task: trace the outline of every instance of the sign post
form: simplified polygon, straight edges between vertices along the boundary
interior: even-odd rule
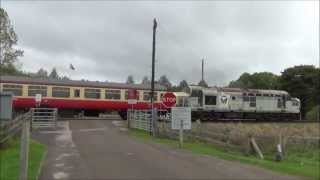
[[[180,147],[184,146],[183,145],[183,130],[190,130],[191,128],[191,108],[189,107],[172,107],[171,110],[171,128],[177,130],[179,130],[179,137]]]
[[[128,89],[128,104],[131,104],[131,109],[129,115],[130,113],[130,117],[127,117],[128,121],[128,128],[130,128],[130,119],[132,118],[133,112],[133,105],[137,103],[137,90],[133,89]]]
[[[35,94],[35,97],[36,107],[40,107],[42,99],[42,94]]]

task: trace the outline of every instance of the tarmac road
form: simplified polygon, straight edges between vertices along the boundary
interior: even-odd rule
[[[202,155],[196,155],[183,150],[175,149],[161,145],[150,143],[146,143],[127,135],[125,131],[121,131],[119,125],[121,122],[97,120],[73,120],[59,122],[59,128],[54,130],[48,130],[34,131],[32,135],[41,142],[48,145],[48,152],[43,164],[39,179],[43,180],[56,179],[291,179],[300,179],[297,177],[284,175],[257,167],[219,159],[214,157]]]

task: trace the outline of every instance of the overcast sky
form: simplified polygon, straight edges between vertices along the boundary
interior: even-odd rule
[[[267,71],[279,74],[286,68],[294,65],[307,64],[319,65],[319,1],[267,1],[263,2],[239,1],[164,2],[160,1],[151,2],[141,1],[131,2],[127,1],[121,2],[99,1],[94,2],[82,1],[73,1],[63,2],[59,1],[39,2],[35,1],[25,2],[18,1],[14,2],[2,1],[1,5],[8,13],[19,39],[18,46],[24,50],[24,57],[20,58],[23,70],[30,71],[36,71],[42,67],[50,71],[55,66],[60,74],[69,76],[73,79],[87,79],[92,80],[124,82],[127,76],[132,74],[139,83],[144,75],[151,76],[152,32],[152,22],[154,17],[158,20],[156,55],[156,78],[163,74],[167,75],[172,82],[176,83],[184,78],[190,83],[197,83],[201,77],[201,59],[205,58],[205,80],[211,85],[227,85],[230,81],[238,78],[241,73]],[[69,69],[70,62],[75,66],[75,72]]]

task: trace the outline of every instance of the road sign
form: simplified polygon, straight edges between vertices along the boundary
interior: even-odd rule
[[[42,94],[37,94],[36,93],[35,98],[36,103],[40,103],[42,99]]]
[[[172,107],[171,110],[171,128],[174,129],[180,129],[181,125],[181,120],[182,122],[182,128],[185,129],[191,129],[191,108],[189,107]]]
[[[175,97],[174,93],[170,92],[167,92],[167,94],[166,92],[162,98],[162,103],[165,107],[169,108],[174,106],[176,103],[176,95]]]

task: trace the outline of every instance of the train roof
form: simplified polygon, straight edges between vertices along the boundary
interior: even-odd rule
[[[97,81],[75,80],[61,80],[49,78],[28,77],[22,76],[1,76],[0,78],[0,82],[3,83],[9,83],[30,84],[48,85],[67,86],[88,87],[104,88],[108,88],[129,89],[136,89],[147,90],[151,90],[151,84],[128,84],[124,83],[104,82]],[[155,84],[155,90],[160,91],[165,91],[166,87],[159,84]]]
[[[237,94],[238,93],[246,93],[263,94],[267,94],[284,95],[288,95],[288,92],[281,90],[276,90],[258,89],[253,89],[239,88],[221,87],[217,87],[217,86],[206,88],[199,86],[195,86],[191,85],[193,86],[189,86],[190,88],[197,89],[201,89],[207,91],[217,91],[231,93]]]

